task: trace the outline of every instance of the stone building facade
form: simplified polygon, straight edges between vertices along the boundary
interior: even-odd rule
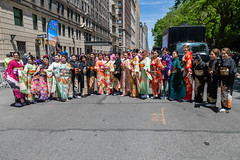
[[[110,5],[109,0],[1,0],[0,7],[0,61],[4,59],[5,55],[11,52],[18,51],[22,54],[31,52],[32,55],[41,56],[44,54],[43,45],[36,45],[36,40],[38,35],[47,34],[47,27],[49,20],[53,19],[58,20],[59,24],[58,28],[58,32],[60,44],[59,48],[73,54],[84,54],[92,51],[97,52],[108,53],[112,46],[112,37],[111,30],[112,26],[109,25]],[[115,46],[118,43],[114,42]]]

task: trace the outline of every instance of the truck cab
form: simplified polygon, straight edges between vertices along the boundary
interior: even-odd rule
[[[173,48],[179,52],[179,55],[180,61],[184,55],[185,54],[183,50],[183,46],[186,45],[190,46],[190,51],[193,52],[193,56],[196,56],[194,55],[199,54],[204,62],[208,62],[209,60],[209,50],[207,44],[204,42],[178,42],[180,43],[175,43]]]

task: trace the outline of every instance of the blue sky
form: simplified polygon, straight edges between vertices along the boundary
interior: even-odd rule
[[[151,49],[154,43],[154,39],[152,36],[152,34],[151,29],[154,28],[154,24],[158,21],[157,20],[162,18],[166,15],[170,8],[174,5],[175,1],[176,0],[139,0],[140,12],[140,19],[142,23],[146,22],[146,23],[148,27],[148,37],[149,45],[150,49]]]

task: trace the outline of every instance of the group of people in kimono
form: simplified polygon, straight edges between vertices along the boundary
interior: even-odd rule
[[[50,64],[48,56],[43,56],[43,63],[38,66],[32,55],[28,56],[28,63],[24,66],[17,51],[13,54],[14,58],[9,64],[4,76],[12,88],[15,98],[15,106],[20,107],[30,103],[34,104],[40,101],[59,100],[63,102],[68,101],[68,99],[90,96],[95,93],[99,95],[114,95],[129,96],[136,98],[147,99],[149,95],[150,86],[153,92],[152,99],[158,98],[188,102],[192,102],[192,95],[194,91],[194,103],[196,107],[203,105],[204,84],[208,83],[207,92],[207,102],[206,106],[216,108],[218,88],[220,83],[221,89],[221,105],[220,112],[227,112],[231,109],[232,99],[233,85],[235,77],[238,76],[237,69],[235,63],[231,57],[231,52],[229,48],[224,48],[220,51],[219,49],[213,49],[210,54],[211,61],[207,64],[203,62],[200,55],[193,56],[189,46],[185,45],[183,49],[185,53],[181,61],[177,51],[170,53],[167,48],[163,48],[161,57],[157,51],[153,51],[152,57],[149,57],[149,53],[145,50],[140,54],[136,49],[132,53],[127,52],[105,55],[99,53],[96,58],[94,53],[90,53],[88,56],[82,55],[78,61],[76,55],[71,55],[70,59],[65,55],[55,55],[54,62]],[[222,58],[218,58],[221,51]],[[97,85],[95,89],[95,80]],[[193,82],[195,87],[193,88]]]

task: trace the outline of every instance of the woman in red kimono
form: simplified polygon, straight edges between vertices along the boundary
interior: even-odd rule
[[[183,72],[184,78],[186,89],[186,91],[187,95],[185,99],[183,99],[183,101],[188,102],[192,100],[192,85],[193,81],[192,72],[192,57],[193,59],[192,52],[190,50],[190,46],[186,45],[183,46],[183,52],[184,50],[185,54],[183,58],[183,60],[185,64],[184,69],[184,74]]]
[[[24,65],[22,61],[19,58],[20,56],[18,52],[13,53],[14,59],[11,61],[10,62],[4,76],[11,87],[13,91],[13,93],[15,97],[15,106],[17,107],[21,107],[25,105],[26,105],[24,98],[26,96],[24,95],[20,92],[19,82],[18,71],[24,69]]]
[[[151,74],[153,78],[153,80],[151,80],[152,88],[154,93],[153,97],[150,98],[154,99],[158,98],[159,92],[158,94],[159,86],[164,84],[162,84],[162,72],[160,72],[164,70],[164,66],[163,66],[159,57],[159,53],[156,51],[154,51],[153,56],[154,54],[154,58],[152,62],[151,63]]]

